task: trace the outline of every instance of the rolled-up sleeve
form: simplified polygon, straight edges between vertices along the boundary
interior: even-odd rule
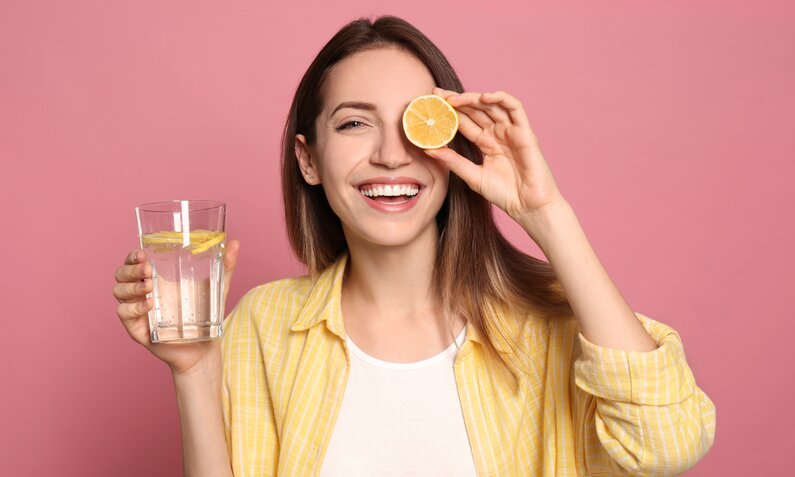
[[[677,332],[668,326],[636,313],[647,331],[658,344],[658,348],[649,352],[627,351],[596,346],[579,333],[574,368],[574,402],[576,409],[580,463],[588,472],[609,472],[613,475],[620,471],[626,475],[653,476],[677,475],[694,466],[713,444],[715,429],[715,405],[697,385],[687,362],[681,340]]]

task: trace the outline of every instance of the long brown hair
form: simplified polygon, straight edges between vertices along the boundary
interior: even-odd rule
[[[519,369],[527,370],[526,357],[518,353],[515,341],[493,319],[493,307],[517,309],[550,317],[571,317],[572,310],[550,264],[522,253],[505,239],[495,224],[490,203],[472,190],[457,176],[451,174],[447,197],[436,218],[440,233],[433,279],[447,316],[461,315],[486,338],[486,351],[500,357],[513,374]],[[460,92],[464,91],[462,83],[443,54],[424,34],[402,19],[390,15],[373,20],[361,19],[350,22],[337,32],[318,54],[304,75],[296,91],[283,133],[282,156],[282,181],[285,215],[289,238],[294,253],[312,274],[317,274],[335,262],[348,249],[340,220],[332,210],[321,187],[309,186],[301,176],[294,148],[295,134],[303,134],[309,146],[316,142],[315,122],[323,106],[323,88],[327,73],[332,66],[357,52],[384,47],[398,47],[413,54],[425,64],[439,87]],[[476,164],[483,164],[482,153],[459,133],[449,147]],[[497,338],[515,352],[498,353]]]

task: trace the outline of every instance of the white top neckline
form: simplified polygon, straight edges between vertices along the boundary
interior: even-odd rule
[[[371,365],[383,368],[398,370],[411,370],[423,368],[433,365],[447,358],[452,354],[463,344],[466,334],[466,325],[453,342],[443,351],[431,357],[416,362],[402,363],[386,361],[373,357],[362,350],[353,342],[349,336],[346,339],[350,352],[358,358]]]

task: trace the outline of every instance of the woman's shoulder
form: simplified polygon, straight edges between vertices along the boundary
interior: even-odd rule
[[[304,302],[313,288],[313,280],[308,276],[301,276],[299,277],[293,277],[277,279],[257,286],[245,293],[240,302],[250,307],[293,305],[297,302]]]
[[[496,306],[495,315],[500,321],[502,326],[519,335],[531,333],[532,334],[558,332],[576,327],[577,323],[575,317],[570,315],[564,316],[554,316],[529,305],[520,307],[507,305]]]
[[[491,315],[493,322],[488,325],[500,330],[490,330],[494,345],[498,350],[509,351],[517,350],[526,355],[537,355],[541,353],[545,353],[551,341],[558,341],[564,336],[571,336],[576,335],[577,323],[573,316],[554,316],[530,306],[523,306],[519,307],[505,304],[493,307]]]
[[[299,276],[279,279],[254,287],[245,294],[241,300],[253,315],[272,314],[277,312],[297,315],[303,307],[314,287],[315,282],[310,276]]]
[[[274,332],[280,329],[284,329],[296,319],[302,309],[314,286],[314,281],[308,276],[302,276],[279,279],[259,285],[251,289],[242,296],[228,317],[229,326],[252,328],[259,334],[266,332]]]

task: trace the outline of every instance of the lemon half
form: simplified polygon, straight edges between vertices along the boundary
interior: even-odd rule
[[[404,112],[402,120],[404,132],[411,143],[423,149],[433,149],[440,148],[448,144],[455,136],[459,127],[459,117],[457,112],[451,104],[440,96],[431,94],[418,97],[411,101]]]

